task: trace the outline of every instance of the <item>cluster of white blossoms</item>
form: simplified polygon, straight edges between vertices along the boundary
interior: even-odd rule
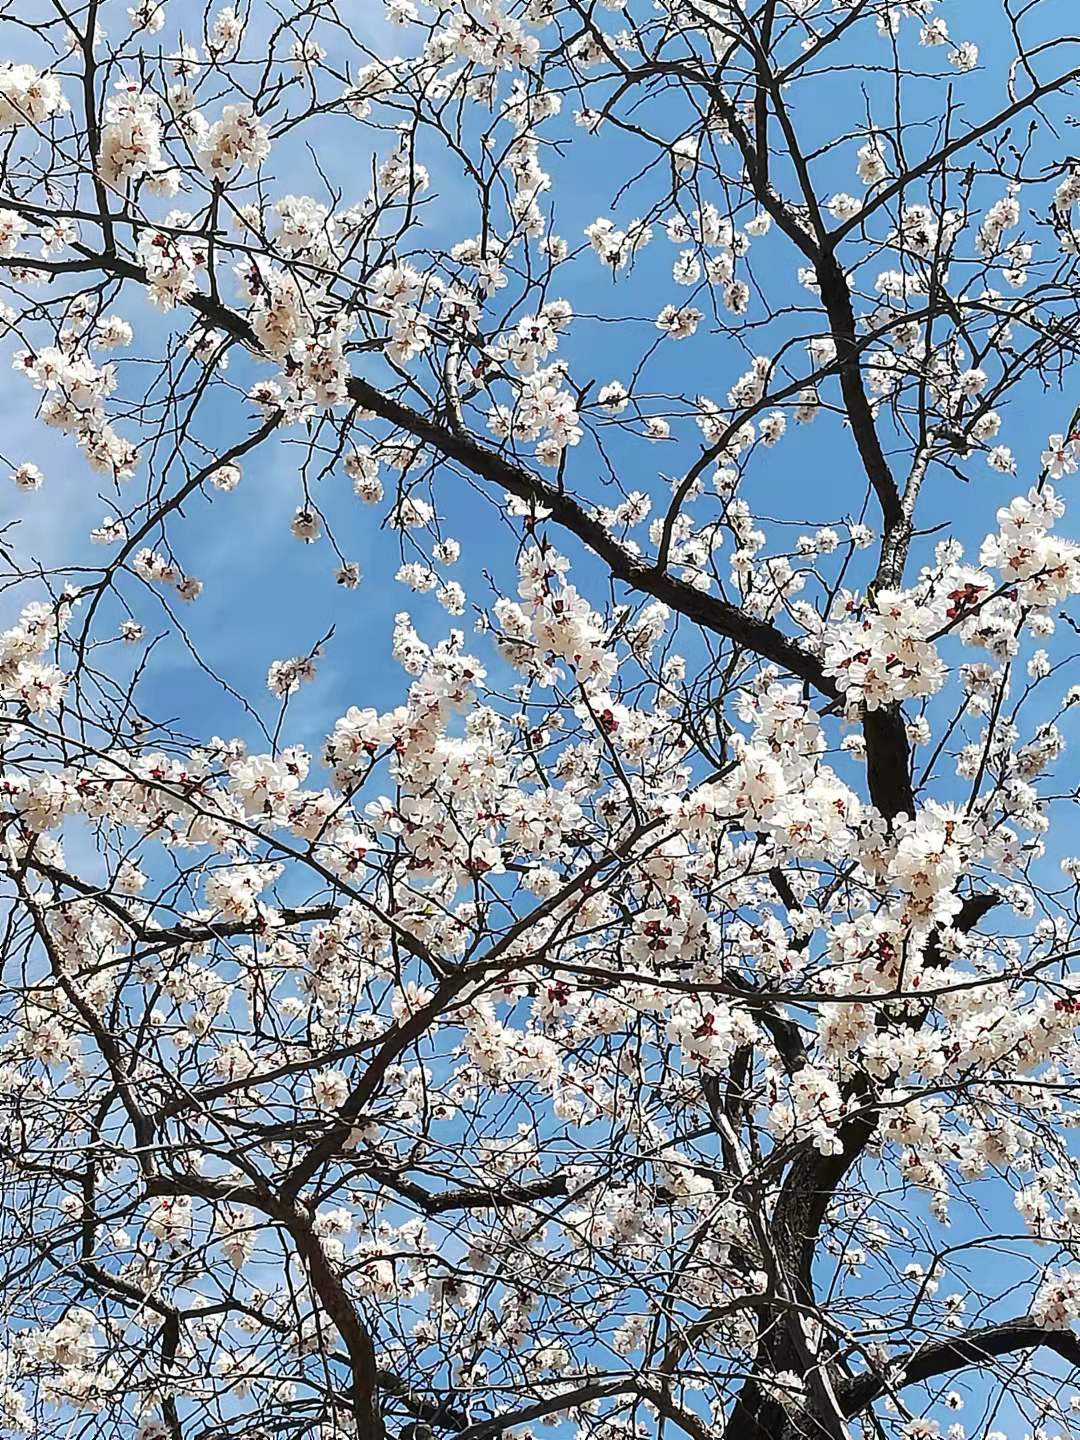
[[[1045,1239],[1053,1239],[1066,1246],[1074,1244],[1080,1232],[1080,1192],[1062,1166],[1050,1166],[1036,1173],[1028,1184],[1015,1191],[1014,1206],[1033,1235]]]
[[[117,433],[108,417],[105,403],[115,389],[116,375],[112,365],[97,366],[78,343],[75,335],[69,332],[64,338],[69,347],[48,346],[38,351],[23,349],[16,351],[12,360],[13,369],[44,394],[37,413],[45,423],[74,437],[92,470],[122,482],[134,473],[137,455],[134,445]]]
[[[104,112],[105,124],[101,132],[99,170],[102,179],[111,186],[119,187],[162,170],[161,133],[157,97],[142,90],[135,81],[121,80],[116,83],[115,92],[107,100]]]
[[[15,254],[28,228],[26,220],[16,212],[8,209],[1,209],[0,214],[0,258],[9,258]]]
[[[976,241],[977,248],[982,255],[995,255],[1001,250],[1003,238],[1007,231],[1019,223],[1021,216],[1020,204],[1013,194],[994,202],[986,212],[979,229]]]
[[[253,261],[237,268],[238,290],[251,301],[250,319],[254,330],[267,354],[277,359],[285,359],[294,345],[311,334],[314,322],[309,308],[306,304],[301,285],[292,275],[264,263]]]
[[[229,51],[234,51],[239,47],[244,35],[244,22],[234,6],[228,5],[220,8],[215,14],[207,38],[206,49],[209,56],[219,58]]]
[[[125,78],[115,82],[114,92],[106,101],[100,142],[99,173],[107,185],[118,186],[150,177],[151,193],[174,194],[177,184],[173,167],[163,160],[161,100],[134,80]],[[181,110],[185,135],[197,147],[200,163],[209,174],[224,179],[238,169],[257,169],[270,152],[269,132],[248,105],[225,105],[220,119],[212,124],[183,101],[181,93],[169,92],[172,108]]]
[[[202,141],[199,150],[199,159],[202,166],[211,176],[224,180],[238,169],[257,170],[270,153],[270,131],[258,118],[249,104],[226,105],[217,121],[197,131]],[[193,117],[189,115],[187,119],[190,126]]]
[[[625,267],[639,251],[650,243],[652,236],[652,227],[641,219],[630,220],[624,228],[618,228],[610,217],[599,217],[585,228],[585,235],[594,251],[604,264],[615,270]]]
[[[151,584],[174,586],[179,597],[188,602],[196,600],[202,592],[202,583],[197,578],[187,575],[172,561],[149,547],[143,547],[136,551],[132,561],[132,573]]]
[[[296,693],[304,683],[308,683],[315,678],[316,668],[312,656],[273,661],[267,674],[267,686],[271,693],[281,698],[285,698]]]
[[[45,658],[56,646],[69,618],[70,608],[67,604],[52,604],[33,602],[24,608],[16,625],[0,633],[0,695],[5,701],[21,703],[33,714],[57,711],[63,697],[66,678],[60,667]]]
[[[207,270],[208,254],[205,242],[183,235],[192,218],[186,212],[172,211],[165,216],[163,229],[148,227],[140,231],[137,248],[139,259],[146,273],[146,286],[148,297],[157,308],[167,312],[189,299],[196,290],[199,276]]]
[[[1015,590],[1015,603],[1024,610],[1046,610],[1080,591],[1080,546],[1050,532],[1065,512],[1064,502],[1048,484],[1032,489],[997,511],[999,533],[986,537],[980,553],[980,563],[999,572],[1003,584]]]
[[[0,130],[11,130],[25,126],[40,126],[69,108],[63,94],[59,78],[51,73],[41,73],[30,64],[0,63]]]
[[[71,1308],[65,1316],[47,1329],[26,1332],[17,1338],[14,1358],[24,1373],[38,1373],[43,1377],[42,1398],[53,1406],[69,1404],[92,1412],[100,1408],[105,1398],[121,1379],[123,1367],[104,1353],[105,1339],[98,1319],[88,1309]]]
[[[535,454],[542,465],[556,466],[565,450],[578,444],[583,435],[577,403],[572,391],[566,387],[566,368],[557,362],[553,365],[536,369],[522,379],[514,408],[503,406],[493,408],[488,417],[488,428],[495,437],[536,442]]]
[[[945,606],[927,605],[927,597],[917,591],[904,592],[887,590],[875,593],[861,616],[830,628],[825,637],[824,660],[828,673],[835,677],[850,704],[872,710],[912,697],[929,695],[940,689],[948,671],[933,641],[945,625]]]
[[[21,1379],[19,1361],[8,1350],[0,1351],[0,1417],[13,1435],[29,1435],[33,1433],[34,1423],[27,1397],[17,1383]]]
[[[979,556],[981,568],[962,565],[955,545],[939,552],[939,566],[928,570],[911,590],[878,590],[861,603],[854,595],[845,599],[852,618],[830,627],[824,636],[823,658],[827,672],[834,677],[855,714],[938,692],[949,672],[937,642],[951,632],[968,644],[1012,654],[1022,627],[1045,633],[1045,613],[1080,591],[1080,546],[1051,532],[1064,512],[1064,503],[1049,485],[1043,484],[998,510],[999,530],[985,538]]]
[[[212,911],[240,921],[252,921],[259,914],[258,896],[276,880],[280,873],[280,866],[261,866],[250,864],[237,864],[217,868],[210,873],[204,887],[206,902]]]
[[[700,785],[688,795],[679,810],[680,828],[705,843],[718,825],[728,824],[769,833],[779,846],[810,859],[851,852],[862,808],[856,796],[821,759],[826,743],[816,715],[796,687],[770,683],[767,676],[763,685],[748,691],[740,703],[741,715],[753,725],[750,737],[732,736],[736,758],[723,780]]]
[[[428,58],[443,60],[466,60],[475,66],[495,71],[531,66],[539,54],[539,42],[520,19],[510,14],[502,0],[477,0],[468,9],[455,7],[446,16],[444,27],[437,31],[428,42]]]
[[[1072,1321],[1080,1318],[1080,1273],[1075,1268],[1048,1268],[1035,1295],[1031,1308],[1031,1314],[1034,1321],[1051,1329],[1060,1330],[1068,1329]]]

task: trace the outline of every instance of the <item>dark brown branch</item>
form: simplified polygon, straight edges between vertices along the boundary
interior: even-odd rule
[[[383,1440],[384,1428],[378,1402],[378,1376],[374,1346],[370,1334],[314,1232],[310,1216],[301,1205],[255,1186],[232,1184],[193,1176],[152,1176],[144,1183],[147,1196],[189,1195],[215,1203],[248,1205],[274,1220],[289,1234],[300,1256],[313,1289],[345,1345],[351,1372],[350,1401],[359,1440]]]
[[[539,1200],[564,1196],[567,1192],[566,1176],[544,1177],[525,1184],[504,1183],[499,1186],[467,1188],[430,1192],[392,1168],[376,1164],[368,1164],[363,1168],[373,1177],[416,1205],[424,1214],[430,1217],[454,1211],[510,1208]]]
[[[1080,1339],[1072,1330],[1054,1330],[1038,1325],[1027,1315],[1011,1321],[967,1332],[963,1335],[916,1350],[891,1362],[888,1379],[875,1374],[860,1376],[839,1387],[838,1396],[846,1415],[854,1417],[890,1390],[924,1382],[963,1368],[984,1366],[986,1362],[1002,1355],[1044,1347],[1053,1350],[1074,1369],[1080,1369]]]

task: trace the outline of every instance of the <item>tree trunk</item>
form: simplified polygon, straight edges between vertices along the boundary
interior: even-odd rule
[[[786,1403],[763,1391],[756,1379],[747,1380],[740,1392],[725,1428],[723,1440],[848,1440],[849,1432],[840,1415],[833,1409],[823,1414],[812,1402],[800,1405],[793,1393]]]
[[[724,1440],[813,1440],[818,1428],[803,1414],[798,1415],[798,1420],[807,1420],[807,1424],[797,1424],[795,1415],[776,1400],[762,1393],[754,1380],[748,1380],[742,1389],[726,1426]]]

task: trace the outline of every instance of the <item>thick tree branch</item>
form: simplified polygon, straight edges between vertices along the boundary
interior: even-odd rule
[[[1014,1320],[969,1331],[964,1334],[914,1350],[890,1362],[888,1377],[869,1374],[855,1378],[838,1387],[838,1396],[846,1414],[854,1417],[889,1391],[944,1376],[962,1368],[982,1367],[998,1356],[1044,1347],[1053,1350],[1074,1369],[1080,1369],[1080,1338],[1071,1330],[1053,1330],[1037,1324],[1027,1315]]]

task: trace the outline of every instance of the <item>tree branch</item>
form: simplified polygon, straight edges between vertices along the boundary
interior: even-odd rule
[[[1080,1338],[1071,1330],[1053,1330],[1037,1324],[1027,1315],[1008,1322],[970,1331],[962,1335],[912,1351],[891,1363],[888,1378],[871,1374],[859,1376],[838,1387],[838,1397],[847,1416],[855,1416],[891,1389],[921,1383],[963,1368],[983,1366],[987,1361],[1004,1354],[1044,1347],[1053,1350],[1075,1369],[1080,1369]]]

